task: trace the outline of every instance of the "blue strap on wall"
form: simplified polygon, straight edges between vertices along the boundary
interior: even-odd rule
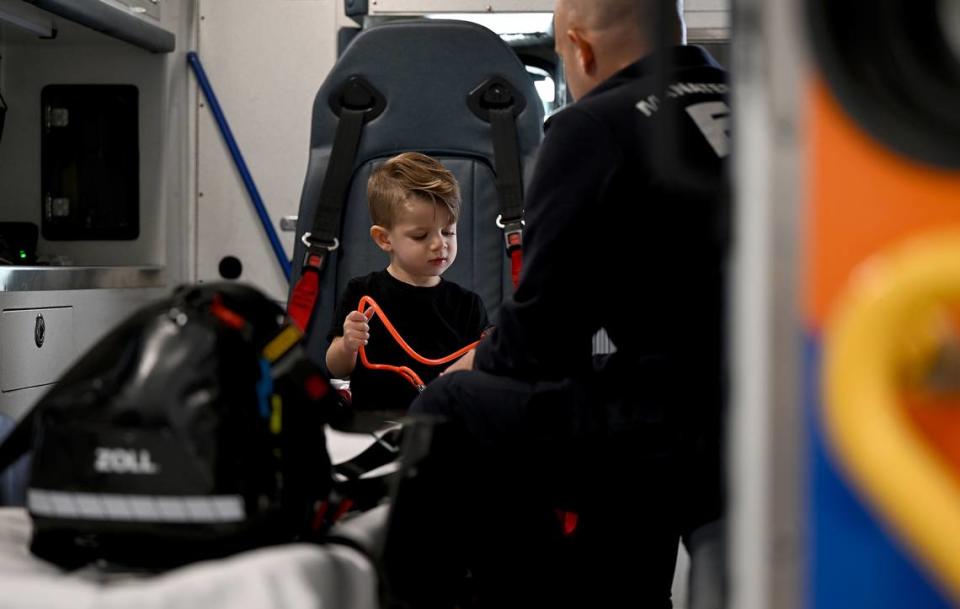
[[[286,254],[256,186],[215,94],[202,66],[198,56],[195,52],[187,52],[187,59],[206,98],[224,140],[227,145],[239,173],[271,244],[274,253],[288,283],[291,278],[291,263]]]

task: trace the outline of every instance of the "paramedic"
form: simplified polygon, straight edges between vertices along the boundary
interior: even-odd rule
[[[434,465],[420,471],[435,480],[398,499],[393,517],[395,541],[385,557],[400,595],[406,594],[415,606],[445,606],[457,592],[465,564],[480,606],[669,607],[678,537],[721,516],[720,420],[725,398],[724,347],[725,161],[729,148],[726,74],[703,49],[687,45],[679,6],[658,22],[659,0],[557,0],[555,14],[556,44],[575,103],[550,118],[527,199],[523,271],[514,297],[503,304],[495,330],[430,386],[412,406],[411,412],[447,420],[434,447]],[[601,360],[592,356],[592,336],[603,327],[617,350]],[[667,24],[668,45],[658,46],[653,23]]]

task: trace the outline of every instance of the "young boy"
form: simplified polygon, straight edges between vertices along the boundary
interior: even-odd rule
[[[395,372],[367,369],[358,359],[358,349],[365,344],[368,362],[410,367],[427,383],[437,377],[446,366],[427,366],[416,361],[403,350],[385,328],[377,315],[370,322],[357,310],[360,299],[365,295],[373,298],[404,340],[419,354],[430,359],[442,358],[477,340],[489,324],[485,308],[478,295],[439,277],[453,263],[457,252],[456,226],[460,205],[460,192],[455,177],[436,160],[419,153],[404,153],[390,159],[372,173],[368,183],[368,205],[373,224],[370,234],[375,243],[389,255],[390,261],[385,270],[351,280],[340,298],[328,338],[332,341],[326,353],[327,368],[336,378],[350,377],[354,407],[360,410],[405,411],[417,394],[417,388]]]

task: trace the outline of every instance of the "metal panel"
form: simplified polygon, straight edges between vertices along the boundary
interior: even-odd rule
[[[684,10],[688,13],[706,11],[717,11],[730,12],[731,0],[684,0]]]
[[[161,9],[160,0],[117,0],[120,2],[129,6],[134,14],[143,15],[157,20],[161,20]]]
[[[722,41],[730,39],[730,11],[701,11],[693,12],[687,11],[684,16],[688,31],[688,38],[691,42],[700,41]]]
[[[342,7],[342,0],[294,2],[287,0],[201,0],[199,56],[275,226],[283,215],[296,215],[306,170],[314,95],[336,59],[336,18]],[[285,302],[288,287],[226,147],[205,103],[202,99],[198,112],[197,193],[197,279],[205,280],[219,279],[218,264],[228,254],[239,258],[244,268],[239,280],[251,282],[275,298]],[[280,235],[288,256],[293,255],[293,233]]]
[[[445,13],[553,12],[554,0],[369,0],[369,15],[381,15]],[[686,19],[692,40],[713,40],[729,38],[731,0],[687,0],[684,5]]]
[[[731,0],[684,0],[685,21],[688,29],[688,38],[691,42],[704,41],[723,41],[730,40]]]
[[[56,29],[51,15],[26,4],[20,0],[0,0],[0,22],[12,25],[33,35],[43,38],[48,38],[52,37]]]
[[[733,263],[732,360],[733,390],[730,402],[729,451],[729,502],[731,550],[729,607],[740,609],[796,609],[805,605],[801,593],[804,577],[801,568],[804,534],[801,525],[801,443],[803,424],[799,400],[800,386],[801,331],[798,290],[801,181],[799,151],[803,143],[800,85],[806,66],[798,3],[787,0],[739,0],[735,14],[733,107],[735,115],[736,244]]]
[[[480,12],[553,12],[554,0],[370,0],[369,7],[369,15],[411,14],[434,13]]]
[[[73,330],[74,311],[73,306],[41,309],[7,310],[0,314],[0,391],[5,392],[53,383],[73,360],[76,354]]]
[[[114,4],[101,0],[27,0],[39,7],[115,38],[125,41],[152,52],[165,53],[173,51],[175,47],[175,37],[173,33],[138,17],[136,12],[125,10]]]
[[[0,292],[12,292],[120,288],[139,288],[164,286],[166,282],[166,273],[162,267],[139,267],[0,267]]]

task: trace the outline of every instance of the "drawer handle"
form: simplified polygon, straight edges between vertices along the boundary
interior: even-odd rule
[[[42,314],[38,314],[35,323],[35,331],[34,333],[35,343],[38,348],[42,348],[44,343],[46,330],[44,318],[43,318]]]

